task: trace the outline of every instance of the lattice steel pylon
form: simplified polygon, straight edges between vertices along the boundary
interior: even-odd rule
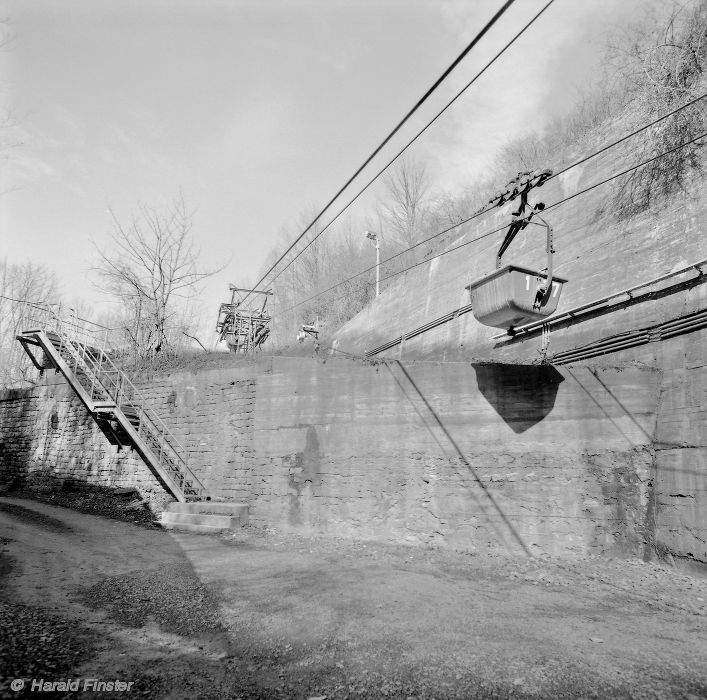
[[[231,301],[220,305],[216,327],[220,342],[226,342],[231,352],[252,353],[260,349],[270,334],[271,315],[266,312],[268,297],[273,295],[272,290],[259,290],[245,289],[230,285]],[[246,297],[240,295],[241,291],[247,295],[254,294],[264,295],[264,300],[260,308],[243,309],[241,305]]]

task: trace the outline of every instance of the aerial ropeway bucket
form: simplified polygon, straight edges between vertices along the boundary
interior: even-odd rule
[[[510,264],[465,287],[470,291],[473,316],[484,325],[505,329],[510,329],[551,315],[557,308],[563,286],[567,279],[554,276],[548,286],[548,278],[546,274],[527,268]],[[545,298],[545,290],[549,291],[546,302],[538,304],[538,294],[540,290],[541,301]]]
[[[509,190],[500,196],[499,205],[520,196],[521,202],[497,255],[495,271],[468,285],[473,315],[481,323],[488,326],[505,329],[512,333],[513,328],[548,317],[557,309],[563,286],[568,280],[553,275],[553,230],[550,224],[536,214],[544,209],[544,204],[540,202],[530,208],[530,213],[523,215],[528,204],[527,195],[531,187],[540,185],[551,175],[551,171],[536,172],[532,173],[520,173],[518,179],[509,183]],[[547,232],[547,268],[539,271],[513,264],[501,267],[502,256],[518,232],[529,224],[544,226]]]

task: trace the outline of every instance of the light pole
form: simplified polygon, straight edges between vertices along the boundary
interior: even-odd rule
[[[379,235],[375,232],[370,231],[366,230],[368,231],[364,231],[364,235],[369,239],[375,243],[376,253],[376,297],[378,297],[380,293],[380,246]]]

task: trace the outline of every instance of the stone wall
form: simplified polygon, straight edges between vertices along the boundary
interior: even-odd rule
[[[658,547],[676,556],[707,561],[707,353],[707,331],[701,331],[667,343],[654,343],[631,353],[634,361],[661,366],[662,374],[654,445],[656,453],[656,500],[654,516]]]
[[[182,373],[143,382],[138,387],[147,401],[153,406],[187,451],[189,466],[213,493],[223,500],[248,501],[252,493],[253,435],[256,375],[251,364],[246,366],[245,372],[237,370],[233,372],[206,371],[201,373]]]
[[[166,499],[161,485],[132,450],[126,449],[119,450],[108,442],[87,411],[65,382],[50,377],[43,385],[32,388],[0,391],[0,488],[25,487],[47,490],[88,485],[118,487],[134,487],[157,508]]]
[[[339,352],[360,356],[419,328],[429,329],[376,355],[390,359],[482,362],[529,363],[621,335],[650,328],[707,309],[707,276],[696,268],[628,295],[620,295],[610,307],[596,309],[586,316],[553,326],[544,338],[541,330],[512,339],[495,337],[503,331],[481,325],[470,312],[455,316],[452,312],[470,304],[465,286],[494,270],[496,254],[509,221],[510,204],[463,225],[419,251],[430,259],[385,283],[381,295],[333,334],[332,345]],[[634,143],[630,140],[548,182],[530,196],[532,201],[540,199],[549,205],[545,213],[555,229],[555,273],[569,280],[562,292],[558,314],[687,267],[707,258],[707,192],[703,174],[695,173],[686,189],[666,199],[657,199],[650,209],[628,218],[618,216],[612,199],[621,181],[588,189],[635,162]],[[585,363],[597,368],[647,367],[661,375],[655,423],[646,439],[656,454],[651,480],[654,500],[648,504],[653,547],[683,558],[707,561],[707,374],[705,356],[707,330],[696,327],[683,336],[591,358]],[[530,225],[513,243],[503,260],[535,269],[545,268],[544,231]],[[574,153],[563,154],[569,163],[611,140],[606,133]],[[552,205],[586,188],[587,192],[553,209]]]
[[[704,503],[705,445],[689,436],[704,434],[705,369],[695,347],[693,359],[666,371],[644,366],[598,368],[428,362],[370,363],[341,359],[265,358],[257,363],[235,363],[233,367],[154,378],[143,386],[146,395],[190,452],[190,465],[216,497],[248,502],[254,524],[299,532],[364,537],[449,546],[467,550],[494,548],[573,555],[607,554],[647,556],[656,550],[706,562]],[[155,479],[133,452],[112,447],[63,383],[0,394],[0,481],[59,482],[70,479],[111,486],[135,485],[151,500],[164,495]]]
[[[277,360],[271,372],[258,378],[255,429],[256,454],[268,489],[252,500],[252,520],[307,532],[323,532],[452,545],[468,550],[485,547],[519,549],[521,540],[529,550],[561,553],[643,552],[652,542],[646,517],[652,497],[651,474],[655,464],[652,437],[661,373],[638,368],[621,371],[499,365],[472,365],[465,363],[424,363],[367,365],[348,361],[308,362]]]

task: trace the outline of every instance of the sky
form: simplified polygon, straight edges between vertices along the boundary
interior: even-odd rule
[[[110,247],[112,210],[125,222],[141,204],[162,208],[181,194],[194,213],[194,233],[203,269],[225,268],[204,284],[199,300],[207,329],[215,320],[218,304],[227,300],[229,282],[244,286],[257,281],[271,252],[284,250],[283,233],[301,230],[304,216],[325,204],[503,3],[499,0],[0,0],[0,18],[6,18],[14,38],[0,53],[0,108],[13,119],[0,141],[14,145],[0,153],[0,257],[18,263],[30,260],[56,272],[64,294],[101,312],[106,302],[90,281],[96,246]],[[408,152],[426,165],[436,192],[461,192],[492,162],[494,155],[508,140],[543,129],[553,115],[570,109],[579,92],[596,79],[600,48],[607,31],[628,23],[646,0],[556,0],[544,15]],[[545,0],[518,0],[356,182],[362,186],[545,4]],[[351,209],[354,227],[364,220],[382,193],[374,188]]]

